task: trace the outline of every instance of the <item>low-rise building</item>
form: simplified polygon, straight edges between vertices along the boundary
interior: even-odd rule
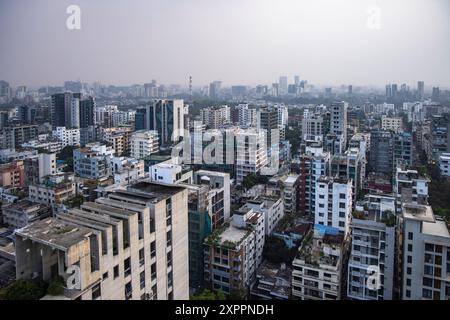
[[[58,205],[63,204],[67,200],[74,197],[76,194],[76,190],[74,178],[73,174],[67,173],[61,173],[45,177],[43,183],[29,186],[29,200],[36,203],[45,204],[53,207],[54,208]]]
[[[20,228],[24,227],[29,224],[38,220],[48,217],[51,213],[50,207],[42,204],[32,202],[26,199],[24,199],[12,204],[3,205],[2,208],[3,223],[11,227],[16,228]]]
[[[96,143],[92,143],[85,146],[84,148],[76,149],[73,152],[73,156],[74,170],[75,174],[83,178],[92,179],[99,179],[108,177],[111,173],[110,163],[114,153],[114,150],[110,147]]]
[[[80,130],[81,129],[77,128],[56,127],[56,128],[53,132],[53,137],[60,141],[61,141],[62,145],[63,148],[67,146],[79,146],[80,144]]]
[[[439,157],[439,165],[441,173],[441,175],[448,177],[450,177],[450,153],[442,153]]]
[[[131,156],[137,159],[142,159],[154,153],[158,153],[159,149],[159,138],[158,131],[146,130],[141,130],[133,133],[131,137]]]
[[[285,264],[277,265],[268,262],[264,262],[258,269],[256,273],[256,280],[251,289],[250,295],[252,299],[263,300],[288,300],[291,295],[291,287],[292,269],[286,266]]]
[[[0,165],[0,187],[15,188],[20,188],[25,186],[25,170],[24,161],[20,160],[15,160],[9,163]]]

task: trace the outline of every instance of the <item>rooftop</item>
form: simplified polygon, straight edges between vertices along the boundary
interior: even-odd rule
[[[30,239],[37,242],[57,248],[61,250],[65,251],[72,246],[77,244],[85,239],[92,234],[92,230],[90,229],[78,226],[74,226],[63,223],[54,218],[49,218],[31,224],[21,229],[16,229],[16,235],[19,235],[24,238]]]
[[[434,223],[435,219],[431,206],[416,204],[412,204],[408,203],[403,205],[402,210],[404,219],[414,220]]]
[[[157,183],[146,181],[142,181],[128,187],[127,191],[117,191],[120,193],[126,193],[129,195],[142,197],[144,199],[162,201],[160,200],[166,199],[186,189],[179,186],[165,184]]]

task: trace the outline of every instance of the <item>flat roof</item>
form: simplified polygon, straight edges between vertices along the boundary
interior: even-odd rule
[[[427,222],[423,223],[422,228],[424,234],[426,234],[443,237],[450,238],[450,234],[447,225],[445,221],[439,220],[437,220],[433,223]]]
[[[402,208],[403,216],[406,219],[428,222],[434,223],[435,221],[434,215],[431,206],[415,204],[404,204]]]
[[[226,241],[237,243],[244,239],[247,234],[248,230],[244,229],[237,228],[231,225],[223,231],[220,235],[220,244],[222,244]]]
[[[91,229],[79,226],[74,226],[60,221],[55,218],[49,218],[31,224],[21,229],[16,229],[16,235],[20,235],[22,237],[51,246],[53,246],[64,251],[84,240],[92,234],[92,230]]]

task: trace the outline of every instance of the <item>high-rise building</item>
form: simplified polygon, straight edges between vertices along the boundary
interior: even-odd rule
[[[385,211],[380,205],[375,195],[374,202],[367,202],[367,211],[363,212],[361,218],[353,217],[351,225],[352,237],[351,251],[348,266],[347,298],[361,300],[392,300],[394,291],[394,268],[395,246],[395,211]],[[395,198],[391,196],[391,204]]]
[[[402,278],[401,300],[448,300],[450,297],[450,283],[446,280],[449,273],[450,253],[450,235],[447,223],[442,218],[435,216],[431,207],[426,205],[410,204],[404,204],[402,208],[402,224],[401,263],[403,279]]]
[[[279,81],[279,93],[280,95],[284,95],[288,93],[288,81],[286,76],[280,76]]]
[[[52,218],[34,223],[19,231],[16,236],[17,277],[21,279],[37,278],[48,281],[57,276],[62,276],[65,283],[76,268],[79,277],[73,288],[64,289],[63,297],[72,300],[146,300],[150,299],[169,300],[189,299],[188,272],[188,233],[187,190],[181,187],[161,185],[145,182],[139,182],[126,190],[113,192],[105,198],[100,198],[93,202],[86,202],[78,209],[73,209]],[[28,259],[31,254],[36,259]]]
[[[349,233],[350,224],[352,212],[352,180],[339,178],[332,178],[325,176],[321,176],[316,183],[315,204],[315,223],[321,225],[335,228],[346,235]]]
[[[209,95],[211,99],[218,99],[220,95],[221,87],[222,82],[220,81],[215,81],[211,83],[210,82],[209,89]]]
[[[440,88],[438,87],[433,87],[432,90],[432,100],[435,101],[439,101],[440,99]]]
[[[95,100],[92,96],[87,98],[80,101],[79,111],[80,121],[80,128],[87,128],[90,126],[94,126],[95,122]]]
[[[335,134],[341,139],[345,148],[347,141],[347,115],[348,103],[344,102],[336,102],[331,105],[330,110],[331,114],[330,125],[330,133]]]
[[[161,147],[167,147],[178,141],[184,134],[184,102],[180,99],[175,99],[173,100],[156,100],[150,105],[137,109],[135,117],[135,130],[157,130],[159,137],[159,143]]]
[[[226,124],[230,123],[231,121],[230,107],[225,105],[218,107],[202,108],[200,111],[200,118],[202,119],[202,123],[209,127],[211,129],[217,129],[221,127]]]
[[[391,131],[379,130],[372,130],[370,134],[370,153],[369,162],[370,168],[372,172],[382,173],[388,175],[392,175],[393,169],[393,137]]]
[[[72,93],[66,92],[52,95],[51,104],[51,120],[53,128],[59,127],[76,128],[80,128],[80,105],[81,93]]]
[[[419,99],[423,99],[424,97],[424,81],[418,81],[417,94]]]

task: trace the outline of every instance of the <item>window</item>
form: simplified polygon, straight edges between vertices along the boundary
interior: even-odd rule
[[[410,275],[412,274],[412,270],[411,267],[407,267],[407,274]]]
[[[144,265],[145,261],[144,253],[144,249],[140,249],[139,252],[139,265],[142,266]]]
[[[119,278],[119,267],[117,264],[114,268],[114,278],[115,280],[118,276]]]
[[[408,232],[408,240],[413,240],[413,233],[412,232]]]
[[[106,280],[108,277],[108,272],[105,272],[102,277],[103,280]]]
[[[412,252],[412,244],[408,244],[408,248],[407,246],[408,250],[407,248],[408,252]]]
[[[423,289],[422,294],[423,298],[431,299],[432,297],[432,290],[427,289]]]
[[[157,271],[156,267],[156,263],[153,263],[151,266],[151,279],[152,281],[156,279],[156,275]]]
[[[340,193],[339,196],[340,199],[346,199],[346,194],[342,193]]]
[[[409,278],[406,279],[406,284],[407,286],[411,286],[411,279]]]
[[[154,258],[156,255],[156,241],[152,241],[154,242],[151,242],[150,246],[150,250],[151,258]]]
[[[129,282],[125,285],[125,298],[126,300],[130,300],[132,296],[132,285],[131,281]]]
[[[145,271],[144,271],[140,273],[140,288],[141,290],[145,288]]]
[[[128,259],[125,259],[124,264],[124,276],[126,277],[130,275],[131,273],[131,262],[130,258],[126,258]]]
[[[406,290],[405,294],[407,298],[410,298],[411,296],[411,291],[410,290]]]
[[[407,256],[407,263],[412,263],[412,256]]]
[[[423,280],[423,286],[432,287],[433,285],[433,280],[430,278],[424,277]]]
[[[101,290],[100,283],[96,285],[92,288],[92,299],[95,300],[101,298]]]

